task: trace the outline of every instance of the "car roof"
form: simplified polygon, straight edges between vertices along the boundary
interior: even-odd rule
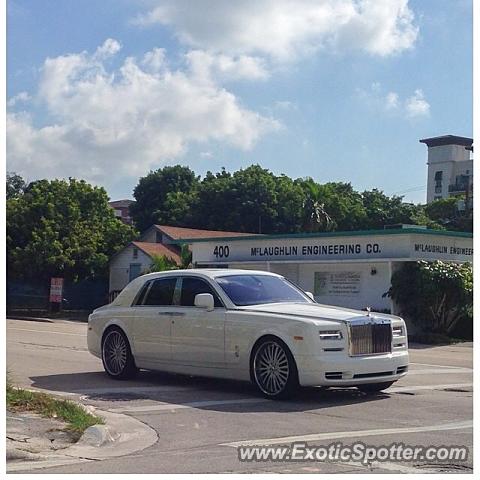
[[[185,275],[186,276],[195,275],[200,277],[213,279],[224,276],[235,275],[267,275],[277,277],[281,277],[280,275],[270,272],[256,270],[238,269],[206,269],[198,268],[196,269],[172,270],[168,271],[156,272],[140,276],[130,282],[113,301],[110,305],[114,307],[125,307],[131,305],[140,288],[148,281],[157,278],[165,278],[171,276]]]
[[[196,268],[192,269],[174,270],[150,273],[142,276],[142,278],[147,279],[157,278],[157,277],[174,275],[199,275],[208,277],[213,279],[214,278],[223,276],[240,275],[269,275],[279,277],[281,276],[276,273],[258,270],[238,269],[212,268]]]

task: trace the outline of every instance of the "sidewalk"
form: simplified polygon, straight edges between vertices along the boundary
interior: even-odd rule
[[[6,411],[6,456],[7,462],[22,460],[42,460],[46,457],[64,449],[74,444],[76,440],[72,434],[64,430],[66,426],[66,423],[54,419],[44,418],[36,414],[27,412],[23,413]]]
[[[158,438],[156,433],[153,429],[141,422],[129,416],[105,411],[95,410],[95,414],[105,419],[105,425],[97,425],[87,428],[78,441],[71,433],[64,431],[66,424],[55,419],[45,418],[30,412],[14,412],[7,411],[6,432],[6,450],[7,472],[25,472],[38,469],[75,463],[95,461],[126,455],[148,448],[156,442]]]

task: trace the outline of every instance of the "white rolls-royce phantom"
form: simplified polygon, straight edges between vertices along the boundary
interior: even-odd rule
[[[317,304],[310,293],[302,291],[280,275],[261,271],[222,269],[191,269],[148,274],[134,279],[110,304],[95,310],[88,319],[88,348],[92,354],[102,359],[105,371],[110,377],[121,379],[132,377],[140,369],[158,370],[186,374],[252,381],[263,394],[271,399],[290,396],[298,386],[354,386],[367,393],[374,393],[385,389],[408,372],[407,332],[404,321],[398,317]]]

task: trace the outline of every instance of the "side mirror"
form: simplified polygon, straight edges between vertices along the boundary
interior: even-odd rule
[[[204,308],[208,311],[212,311],[214,308],[214,299],[211,293],[202,293],[201,294],[197,294],[194,299],[194,304],[195,306],[200,308]]]
[[[305,292],[308,297],[312,300],[315,301],[315,299],[313,293],[311,292],[305,291],[307,292]]]

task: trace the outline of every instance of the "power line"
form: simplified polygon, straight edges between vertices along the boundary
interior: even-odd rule
[[[393,192],[392,195],[396,195],[400,194],[413,192],[416,191],[422,191],[426,190],[426,186],[424,185],[420,185],[422,186],[411,187],[407,189],[401,191]]]

